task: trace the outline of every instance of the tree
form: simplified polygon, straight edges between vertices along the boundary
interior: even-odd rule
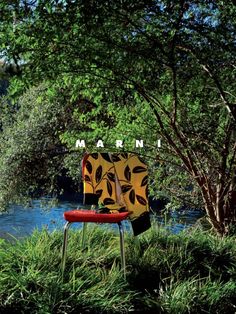
[[[14,90],[18,93],[32,84],[40,83],[43,77],[60,85],[62,81],[71,92],[71,100],[77,100],[81,105],[76,112],[81,124],[93,120],[92,128],[85,124],[90,138],[97,138],[103,129],[108,137],[113,138],[117,131],[125,129],[120,120],[125,117],[133,124],[124,123],[126,129],[137,134],[143,134],[150,139],[162,137],[164,145],[161,152],[150,144],[150,154],[156,161],[152,165],[152,169],[156,169],[156,162],[165,161],[158,171],[159,177],[168,176],[165,183],[179,190],[178,179],[184,180],[189,186],[186,192],[192,189],[200,192],[205,209],[212,225],[219,234],[226,234],[230,224],[234,222],[236,217],[235,199],[236,183],[235,86],[235,36],[236,10],[233,2],[219,1],[183,1],[122,1],[68,1],[19,1],[9,5],[9,1],[3,1],[0,8],[4,16],[0,27],[6,31],[1,40],[3,54],[19,67],[18,78],[11,85],[13,96]],[[83,99],[91,103],[91,112],[83,112]],[[73,136],[68,131],[62,138],[71,146]],[[146,116],[140,117],[136,115],[138,109],[143,111]],[[80,136],[84,134],[80,131],[73,135]],[[19,89],[19,81],[25,83]],[[142,129],[136,127],[142,123]],[[12,10],[15,14],[13,23]],[[151,128],[152,134],[147,133]]]
[[[11,203],[27,204],[31,198],[48,195],[55,195],[55,193],[61,193],[61,188],[59,181],[61,176],[69,176],[74,178],[74,182],[78,184],[78,165],[82,156],[77,152],[69,151],[61,142],[60,137],[63,132],[70,129],[70,125],[72,121],[73,104],[65,104],[66,95],[60,96],[55,95],[46,82],[38,86],[30,88],[19,98],[16,105],[9,105],[9,99],[5,97],[1,99],[0,108],[0,123],[2,130],[0,137],[0,150],[1,154],[0,161],[0,209],[2,210]],[[73,175],[73,167],[77,169],[76,174],[77,178]]]

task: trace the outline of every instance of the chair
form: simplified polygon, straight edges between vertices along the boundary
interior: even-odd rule
[[[62,273],[64,273],[65,267],[68,238],[68,231],[71,224],[77,222],[84,222],[83,231],[82,243],[84,243],[86,223],[90,222],[99,223],[118,223],[120,238],[121,265],[125,278],[126,274],[124,239],[124,230],[121,222],[129,217],[131,221],[133,232],[135,236],[147,230],[150,226],[149,209],[147,195],[147,167],[141,158],[135,154],[121,153],[122,154],[101,153],[85,154],[82,163],[82,172],[84,192],[84,204],[92,206],[90,210],[81,209],[71,210],[64,213],[64,219],[67,221],[64,227],[64,236],[62,252]],[[95,211],[95,205],[101,204],[102,208]]]

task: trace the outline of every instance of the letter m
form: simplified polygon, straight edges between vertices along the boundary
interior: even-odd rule
[[[83,140],[77,140],[76,143],[76,148],[81,147],[85,148],[85,141]]]

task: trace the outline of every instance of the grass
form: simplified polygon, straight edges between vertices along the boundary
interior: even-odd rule
[[[23,241],[17,241],[11,244],[3,239],[0,243],[0,313],[39,313],[43,314],[64,313],[160,313],[235,313],[236,303],[236,237],[220,238],[196,228],[189,229],[177,235],[170,234],[166,229],[155,224],[150,230],[139,237],[139,242],[134,244],[133,238],[126,235],[127,280],[125,282],[119,267],[120,259],[118,234],[109,229],[105,229],[98,226],[90,225],[87,234],[87,249],[82,251],[79,239],[81,239],[81,230],[76,231],[70,230],[68,251],[65,276],[63,281],[60,273],[62,232],[57,231],[49,234],[46,230],[35,232]]]

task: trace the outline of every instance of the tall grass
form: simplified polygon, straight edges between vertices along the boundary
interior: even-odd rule
[[[109,229],[105,229],[98,226],[90,225],[87,234],[87,249],[81,250],[81,231],[70,230],[67,256],[66,271],[63,280],[60,271],[62,236],[62,232],[35,231],[32,235],[24,240],[13,243],[1,240],[0,245],[0,313],[89,313],[198,313],[235,313],[236,301],[236,237],[219,239],[215,236],[197,229],[188,230],[177,235],[170,234],[166,229],[155,224],[152,229],[139,237],[139,241],[134,242],[132,236],[126,235],[127,281],[125,281],[119,267],[120,262],[118,234]]]

